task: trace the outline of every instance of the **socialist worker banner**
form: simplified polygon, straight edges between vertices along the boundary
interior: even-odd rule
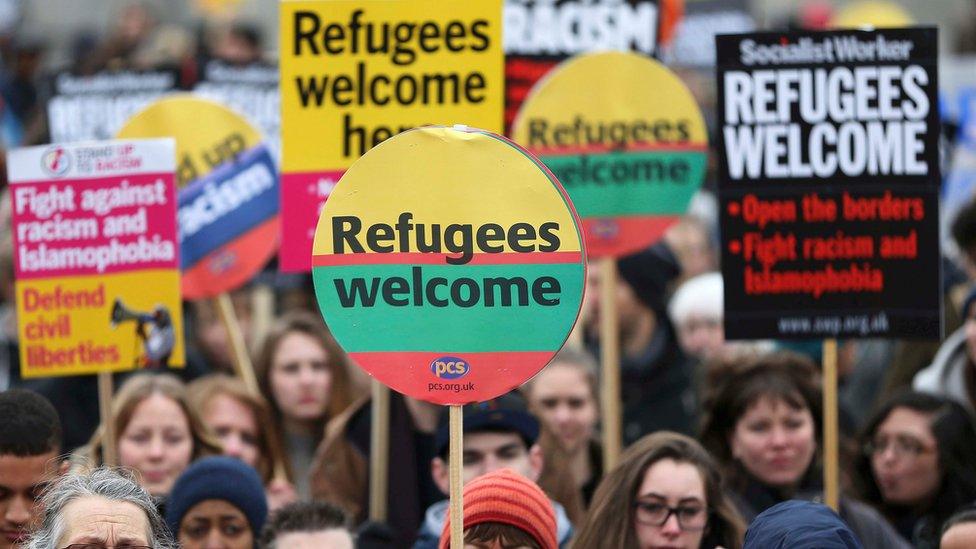
[[[937,50],[937,34],[934,28],[855,31],[768,33],[718,36],[719,186],[722,239],[722,266],[725,279],[725,331],[728,338],[941,337],[941,290],[938,194],[940,185]]]

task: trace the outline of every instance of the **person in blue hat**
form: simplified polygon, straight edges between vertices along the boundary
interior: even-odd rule
[[[758,515],[747,529],[743,549],[863,549],[862,544],[843,520],[825,505],[805,501],[789,500],[773,506]]]
[[[253,549],[267,517],[268,509],[264,488],[260,477],[254,469],[236,458],[217,456],[200,459],[187,468],[177,480],[170,494],[166,511],[166,523],[183,549],[208,549],[218,547],[225,549]]]

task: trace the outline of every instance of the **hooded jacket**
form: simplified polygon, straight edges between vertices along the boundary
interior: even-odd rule
[[[819,468],[812,467],[795,493],[787,495],[757,480],[746,474],[747,482],[739,491],[730,493],[730,497],[744,519],[750,524],[764,512],[789,500],[800,500],[819,503],[824,499]],[[912,547],[875,509],[857,500],[840,497],[840,516],[861,541],[865,549],[908,549]]]

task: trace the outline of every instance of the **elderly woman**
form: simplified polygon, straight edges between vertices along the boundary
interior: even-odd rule
[[[134,547],[150,549],[175,549],[174,545],[149,493],[127,474],[104,468],[97,468],[87,473],[65,475],[46,492],[42,506],[45,510],[41,527],[27,542],[25,549],[54,549],[96,546],[103,547]]]

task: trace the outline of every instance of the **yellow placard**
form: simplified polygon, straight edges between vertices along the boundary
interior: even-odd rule
[[[315,221],[332,188],[349,166],[372,147],[404,130],[419,126],[463,124],[501,133],[503,124],[503,91],[502,0],[472,0],[447,4],[434,0],[329,1],[284,1],[280,10],[280,74],[282,159],[281,182],[282,240],[278,265],[284,272],[309,272]]]
[[[148,365],[147,342],[152,342],[156,311],[166,309],[173,337],[172,352],[166,366],[183,365],[184,345],[182,334],[181,303],[177,291],[153,292],[153,288],[177,289],[181,280],[177,269],[16,281],[18,325],[23,378],[87,374],[138,369]]]
[[[283,160],[284,172],[345,169],[372,146],[402,130],[420,125],[461,123],[494,131],[501,131],[503,92],[503,62],[500,0],[473,0],[446,5],[436,0],[372,1],[338,1],[282,2],[280,12],[280,53]]]

